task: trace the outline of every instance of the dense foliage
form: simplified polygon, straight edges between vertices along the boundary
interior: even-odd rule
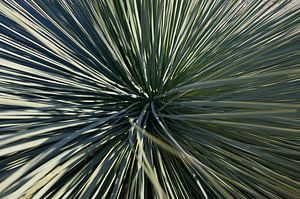
[[[151,198],[300,198],[300,30],[300,6],[295,1],[185,0],[176,1],[150,0],[71,0],[0,0],[0,198]]]

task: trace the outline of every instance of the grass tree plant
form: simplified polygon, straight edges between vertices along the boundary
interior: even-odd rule
[[[300,198],[300,11],[298,1],[232,0],[130,0],[126,1],[118,0],[0,0],[0,198],[184,198]]]

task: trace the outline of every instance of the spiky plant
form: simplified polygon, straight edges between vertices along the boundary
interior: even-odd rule
[[[101,0],[0,0],[0,7],[0,164],[0,198],[184,198],[300,198],[300,102],[300,13],[297,1],[183,0],[178,1],[148,0],[111,1]]]

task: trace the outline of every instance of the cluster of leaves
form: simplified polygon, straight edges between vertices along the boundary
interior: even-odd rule
[[[300,100],[300,10],[294,2],[255,0],[251,1],[231,0],[182,0],[178,1],[150,0],[77,0],[73,1],[55,0],[0,0],[0,198],[176,198],[300,198]]]

